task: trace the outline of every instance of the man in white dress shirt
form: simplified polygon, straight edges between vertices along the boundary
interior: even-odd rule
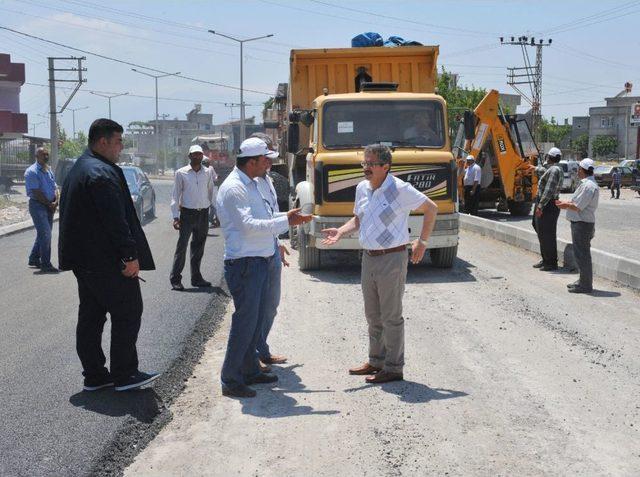
[[[266,301],[263,311],[261,334],[257,347],[258,356],[263,365],[261,369],[265,371],[269,370],[268,365],[286,363],[287,357],[271,353],[267,340],[269,334],[276,316],[281,297],[281,280],[282,266],[289,266],[285,256],[290,254],[283,242],[276,238],[275,249],[279,254],[280,260],[271,260],[268,272],[268,289]],[[249,137],[263,140],[271,152],[265,155],[268,165],[264,175],[255,178],[259,191],[274,212],[280,212],[275,188],[271,177],[269,173],[274,159],[278,157],[278,153],[274,149],[272,140],[266,133],[256,132]]]
[[[379,144],[365,147],[363,167],[366,179],[357,185],[354,207],[354,217],[341,227],[325,229],[323,244],[330,245],[337,243],[342,237],[358,230],[360,244],[363,249],[361,276],[365,313],[368,324],[369,344],[369,359],[367,363],[349,370],[352,375],[371,375],[366,378],[367,383],[383,383],[403,379],[404,353],[404,320],[402,316],[402,300],[407,273],[409,236],[408,227],[408,216],[414,210],[424,213],[420,237],[411,243],[411,263],[419,263],[423,258],[429,237],[434,226],[437,214],[437,205],[411,185],[390,174],[392,156],[389,147]]]
[[[255,178],[264,175],[268,164],[266,156],[271,153],[264,142],[257,138],[248,138],[241,144],[235,167],[220,187],[217,196],[217,210],[225,241],[224,264],[225,279],[234,301],[234,309],[225,357],[221,373],[222,392],[224,396],[241,397],[254,397],[257,393],[248,385],[275,382],[279,378],[272,374],[261,372],[256,350],[261,331],[261,321],[268,291],[268,272],[271,261],[281,260],[275,249],[276,237],[290,227],[311,221],[311,216],[302,216],[299,209],[293,209],[286,213],[274,212],[260,193]]]
[[[465,172],[463,181],[464,189],[465,212],[471,215],[477,215],[478,211],[480,186],[482,171],[481,167],[476,163],[473,155],[467,155],[466,160],[467,166]]]
[[[201,274],[200,267],[208,231],[208,214],[212,201],[215,186],[211,168],[202,167],[203,151],[199,145],[192,145],[189,150],[189,156],[190,164],[181,168],[176,171],[171,204],[171,209],[173,216],[173,228],[179,231],[179,236],[174,257],[170,280],[173,289],[180,291],[184,290],[182,283],[182,273],[185,263],[186,251],[189,240],[191,237],[190,253],[191,285],[197,287],[210,287],[211,283],[205,280]]]

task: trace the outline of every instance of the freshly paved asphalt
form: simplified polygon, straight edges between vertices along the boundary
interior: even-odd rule
[[[172,182],[154,181],[157,198],[157,218],[147,223],[144,228],[154,255],[157,271],[140,273],[147,283],[141,283],[145,309],[138,344],[141,370],[166,372],[152,389],[123,393],[108,390],[92,393],[82,392],[81,367],[75,351],[75,328],[78,302],[76,280],[70,272],[53,275],[42,275],[27,266],[27,257],[36,233],[30,230],[0,239],[0,378],[0,474],[13,476],[106,474],[120,468],[139,446],[153,437],[143,435],[153,431],[151,424],[155,417],[166,411],[166,405],[182,388],[182,367],[189,368],[198,360],[202,340],[195,335],[212,331],[220,319],[226,298],[222,285],[222,240],[218,229],[210,229],[202,270],[204,277],[214,284],[209,289],[188,289],[185,293],[171,292],[168,277],[177,235],[171,226],[169,201]],[[103,346],[108,357],[110,330],[108,321],[105,329]],[[52,249],[56,251],[58,224],[55,223]],[[190,287],[188,259],[184,285]],[[57,263],[57,251],[52,261]]]

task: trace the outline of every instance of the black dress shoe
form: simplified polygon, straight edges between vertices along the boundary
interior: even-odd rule
[[[558,270],[558,266],[556,265],[544,265],[538,270],[543,271],[556,271]]]
[[[171,283],[172,289],[173,290],[180,291],[184,291],[184,287],[181,282]]]
[[[593,290],[584,288],[578,285],[573,287],[568,288],[568,292],[571,293],[588,294],[593,292]]]
[[[199,279],[201,280],[192,280],[191,284],[195,287],[211,287],[212,283],[203,279]]]
[[[268,373],[261,373],[256,376],[251,378],[247,378],[246,381],[247,384],[256,384],[273,383],[278,381],[278,376]]]
[[[28,262],[28,266],[31,267],[40,268],[41,266],[41,264],[39,260],[29,260]]]
[[[579,281],[577,281],[566,285],[567,287],[568,288],[572,288],[578,286],[579,286]]]
[[[544,262],[542,260],[533,265],[533,268],[538,268],[538,269],[543,267],[544,266]]]
[[[245,385],[237,385],[232,387],[228,387],[223,385],[222,388],[222,395],[229,397],[238,397],[242,398],[246,397],[250,398],[256,396],[256,391]]]

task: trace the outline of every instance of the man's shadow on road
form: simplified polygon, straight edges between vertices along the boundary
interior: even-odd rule
[[[468,392],[458,391],[440,388],[430,388],[429,386],[416,382],[404,380],[405,381],[398,381],[381,384],[366,384],[356,388],[345,389],[345,393],[355,392],[374,387],[377,387],[388,393],[397,395],[401,401],[408,403],[427,403],[431,401],[458,398],[468,396]]]
[[[256,388],[258,393],[256,398],[242,400],[242,413],[265,418],[277,418],[307,415],[330,415],[339,414],[338,410],[317,411],[307,405],[299,405],[298,401],[288,394],[330,393],[336,391],[328,390],[308,390],[294,370],[302,365],[297,364],[284,367],[273,368],[273,372],[278,376],[279,380],[273,388],[266,388],[262,385]]]
[[[89,411],[108,416],[115,417],[130,416],[142,423],[151,423],[155,416],[159,414],[161,400],[157,393],[151,388],[142,389],[123,392],[117,392],[112,389],[103,390],[92,392],[83,391],[75,394],[70,397],[69,401],[73,406],[82,408]]]

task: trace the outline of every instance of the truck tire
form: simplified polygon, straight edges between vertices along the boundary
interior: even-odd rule
[[[300,270],[314,270],[319,268],[320,264],[320,250],[310,246],[308,242],[308,235],[306,234],[301,226],[297,226],[297,241],[299,258],[298,261]]]
[[[451,247],[430,249],[429,251],[431,262],[435,267],[442,268],[451,268],[454,262],[457,255],[457,251],[458,245]]]
[[[270,175],[273,181],[274,186],[280,211],[284,211],[288,210],[289,194],[290,187],[287,178],[281,174],[277,172],[271,171],[269,175]]]
[[[512,216],[526,216],[530,214],[532,203],[530,202],[516,202],[510,201],[508,205],[509,210]]]

